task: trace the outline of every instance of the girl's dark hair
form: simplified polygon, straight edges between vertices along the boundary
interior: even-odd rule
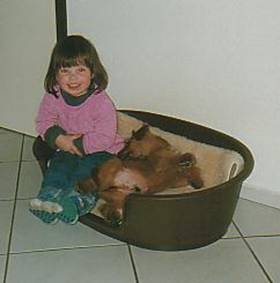
[[[90,41],[81,36],[77,35],[71,35],[56,44],[52,52],[51,58],[48,70],[45,78],[44,85],[46,91],[55,95],[56,95],[57,91],[55,89],[56,81],[56,77],[58,70],[62,67],[70,67],[82,64],[88,67],[93,75],[92,82],[96,89],[103,90],[107,88],[108,82],[108,76],[106,71],[100,60],[97,52],[95,48]]]

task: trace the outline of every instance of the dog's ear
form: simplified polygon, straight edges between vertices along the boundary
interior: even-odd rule
[[[136,139],[137,140],[142,140],[149,131],[149,125],[145,124],[141,127],[141,128],[136,131],[133,131],[132,133],[132,137]]]

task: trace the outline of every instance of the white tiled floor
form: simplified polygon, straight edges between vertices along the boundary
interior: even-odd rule
[[[194,250],[175,252],[163,252],[147,250],[128,245],[101,234],[86,226],[79,224],[72,226],[62,224],[50,225],[43,224],[28,212],[28,200],[38,192],[41,179],[40,171],[31,151],[33,139],[23,135],[0,129],[0,278],[0,282],[9,283],[27,282],[32,283],[90,282],[105,283],[158,283],[182,283],[251,283],[280,282],[279,260],[280,248],[280,214],[279,210],[248,201],[240,199],[234,217],[234,222],[229,228],[228,232],[224,238],[209,246]]]

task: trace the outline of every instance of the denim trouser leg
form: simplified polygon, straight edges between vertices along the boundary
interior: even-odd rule
[[[53,157],[50,161],[50,165],[45,174],[44,178],[42,182],[41,189],[39,193],[38,198],[45,201],[48,200],[52,200],[52,198],[58,198],[59,194],[65,193],[73,187],[71,174],[75,171],[77,166],[78,160],[77,156],[71,154],[63,151],[60,151],[55,153]]]
[[[67,194],[70,197],[76,198],[79,197],[83,200],[89,204],[84,208],[87,210],[95,205],[96,201],[96,196],[91,194],[85,195],[81,195],[75,190],[75,186],[77,182],[82,180],[90,176],[91,172],[95,167],[99,166],[106,161],[112,158],[112,154],[105,152],[100,152],[88,155],[81,157],[66,152],[60,151],[56,152],[50,162],[50,165],[46,172],[38,198],[45,201],[50,199],[50,201],[60,195],[62,196]],[[84,214],[88,212],[80,209],[80,215]]]
[[[112,158],[114,156],[113,155],[107,152],[99,152],[84,156],[78,158],[78,165],[75,172],[72,175],[72,182],[77,183],[75,182],[80,181],[90,176],[93,169],[100,166],[106,161]]]
[[[113,155],[109,153],[105,152],[100,152],[89,155],[87,155],[81,158],[79,158],[78,163],[77,169],[73,175],[72,176],[73,183],[76,184],[77,182],[89,177],[90,176],[93,169],[99,166],[105,162],[113,157]],[[76,191],[74,189],[71,194],[77,205],[79,214],[80,216],[88,213],[95,205],[97,200],[97,196],[94,194],[89,193],[85,194],[80,194]]]

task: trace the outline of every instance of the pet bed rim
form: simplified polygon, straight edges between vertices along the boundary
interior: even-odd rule
[[[161,112],[152,111],[148,110],[147,111],[142,109],[126,108],[117,108],[117,112],[122,112],[120,113],[126,114],[127,111],[132,112],[136,112],[142,114],[148,113],[151,114],[164,117],[170,118],[181,121],[186,122],[199,126],[206,128],[219,133],[221,134],[223,132],[219,132],[219,131],[204,124],[191,120],[184,120],[184,118],[175,116],[176,115],[169,114],[165,114]],[[137,120],[142,120],[140,119],[139,119]],[[129,115],[128,113],[127,115]],[[225,135],[227,135],[226,133]]]
[[[161,117],[165,119],[166,119],[170,118],[179,122],[188,124],[191,126],[203,128],[203,129],[211,132],[221,136],[226,139],[231,141],[235,144],[236,144],[243,149],[241,150],[231,149],[231,147],[221,147],[225,149],[234,151],[240,154],[244,159],[244,163],[245,165],[245,161],[251,162],[250,161],[254,162],[253,154],[252,153],[244,142],[230,135],[219,130],[215,129],[210,126],[207,126],[193,121],[187,120],[182,119],[184,118],[178,118],[174,116],[167,114],[154,112],[150,111],[140,110],[129,109],[123,108],[125,109],[117,109],[117,111],[130,116],[131,115],[126,113],[129,112],[133,112],[145,115],[146,114],[150,114]],[[197,141],[197,140],[189,138],[188,137],[181,134],[176,134],[177,135],[190,140],[198,142]],[[170,133],[174,134],[176,133],[162,129],[159,125],[157,128]],[[220,147],[206,142],[200,142],[207,145],[211,145],[216,147]],[[145,122],[140,119],[136,118],[132,116],[134,118],[145,123]],[[254,167],[254,163],[249,167]],[[239,151],[244,151],[244,153],[243,153]],[[250,171],[249,175],[252,172]],[[151,127],[155,127],[153,126],[151,125]]]
[[[240,140],[225,133],[204,125],[180,118],[174,117],[167,115],[150,111],[129,109],[117,109],[122,113],[129,115],[127,112],[133,112],[143,114],[150,114],[155,115],[161,117],[174,119],[181,122],[186,123],[193,126],[200,127],[208,131],[214,132],[219,135],[228,140],[239,147],[240,150],[223,147],[225,149],[234,151],[241,155],[244,161],[244,166],[237,175],[231,178],[231,179],[219,184],[205,188],[197,189],[182,193],[167,194],[156,195],[158,194],[148,195],[142,195],[138,193],[131,193],[128,197],[137,198],[141,197],[153,199],[154,198],[159,198],[163,199],[168,198],[174,199],[178,197],[194,195],[199,195],[210,190],[219,190],[226,185],[230,185],[238,183],[242,183],[251,173],[254,167],[255,161],[252,153],[247,146]],[[187,138],[187,137],[179,134],[178,135],[182,137]],[[217,147],[217,145],[211,145]],[[160,129],[162,127],[157,127]],[[139,119],[137,120],[143,121]]]
[[[152,111],[147,111],[140,109],[139,109],[138,109],[118,108],[117,111],[127,115],[130,115],[126,113],[129,112],[133,112],[141,114],[150,114],[164,118],[168,118],[192,125],[200,127],[220,135],[222,135],[226,138],[229,138],[234,140],[243,145],[247,148],[247,145],[242,141],[237,138],[233,137],[229,134],[222,131],[223,130],[218,130],[207,125],[192,120],[188,120],[181,117],[177,117],[170,114],[166,114]],[[164,130],[160,127],[156,127],[160,129],[167,132],[172,133],[172,132],[165,130]],[[145,123],[145,122],[140,119],[136,118],[132,116],[134,118]],[[187,138],[188,137],[178,134],[179,136]],[[155,126],[150,126],[153,127]],[[189,139],[192,140],[194,139]]]

